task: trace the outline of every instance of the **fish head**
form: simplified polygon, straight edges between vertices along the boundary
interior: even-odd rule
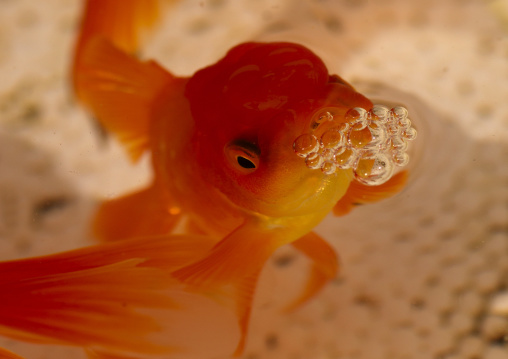
[[[326,67],[319,57],[303,46],[291,43],[247,43],[235,47],[219,62],[196,73],[189,81],[186,92],[195,126],[193,138],[193,151],[201,176],[242,210],[272,217],[295,216],[328,212],[345,193],[353,177],[351,168],[327,167],[320,138],[328,131],[346,123],[347,112],[353,108],[372,109],[372,103],[339,77],[335,75],[329,75]],[[301,154],[310,155],[309,146],[320,153],[319,165]],[[310,135],[310,142],[304,139]]]

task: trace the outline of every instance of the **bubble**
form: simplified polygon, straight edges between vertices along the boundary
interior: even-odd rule
[[[405,130],[410,128],[411,126],[411,122],[409,118],[402,118],[397,120],[397,124],[401,129]]]
[[[335,159],[335,151],[332,149],[324,149],[320,154],[320,158],[321,156],[324,161],[334,161]]]
[[[408,146],[407,141],[403,138],[397,137],[393,137],[391,141],[392,141],[392,145],[391,146],[394,151],[398,151],[398,152],[406,150]]]
[[[328,130],[322,135],[321,140],[321,145],[325,148],[337,149],[339,147],[345,142],[344,137],[340,131],[340,130],[336,128],[331,128],[333,129]]]
[[[386,126],[387,134],[390,136],[398,136],[400,129],[397,124],[396,122],[391,122]]]
[[[327,121],[332,121],[334,117],[333,117],[332,113],[328,112],[325,112],[318,117],[318,122],[321,123]]]
[[[345,120],[350,123],[353,128],[357,130],[360,130],[364,128],[368,125],[367,112],[364,108],[355,107],[347,112],[345,116]]]
[[[345,123],[341,123],[335,128],[344,135],[348,132],[350,128],[350,124],[346,122]]]
[[[393,117],[398,120],[407,118],[408,116],[408,110],[401,106],[398,106],[393,108],[392,107],[391,112]]]
[[[307,167],[309,167],[311,169],[315,169],[320,168],[323,162],[323,160],[321,156],[319,154],[315,153],[310,153],[305,160]]]
[[[416,139],[417,135],[417,131],[413,128],[409,128],[400,134],[408,140],[412,140]]]
[[[353,150],[349,148],[345,148],[340,154],[336,154],[335,157],[335,162],[338,168],[342,169],[346,169],[351,168],[354,166],[356,159],[356,154]]]
[[[392,175],[394,166],[392,161],[383,153],[379,153],[374,157],[361,158],[358,163],[354,171],[354,175],[356,180],[363,184],[371,186],[378,185],[383,183],[387,181]]]
[[[389,119],[390,112],[388,108],[384,106],[380,105],[374,105],[374,106],[369,112],[369,116],[371,121],[381,122],[382,123],[386,123]]]
[[[332,174],[336,171],[337,167],[335,164],[335,163],[327,161],[322,165],[321,169],[324,174],[328,175]]]
[[[317,117],[313,119],[311,127],[314,130],[318,128],[321,123],[328,121],[333,121],[334,118],[332,113],[327,111],[326,112],[320,113]]]
[[[360,148],[364,147],[371,142],[371,141],[373,137],[369,128],[370,127],[366,127],[361,130],[356,130],[352,129],[349,133],[348,138],[348,143],[352,146],[356,148]]]
[[[296,154],[301,157],[305,157],[313,152],[317,152],[319,148],[319,143],[317,139],[314,135],[309,134],[305,134],[300,136],[295,140],[293,144],[293,148]]]
[[[406,153],[402,151],[403,152],[395,152],[392,154],[392,158],[395,165],[402,167],[402,166],[406,166],[409,162],[409,155]]]
[[[380,146],[384,144],[387,140],[387,133],[385,127],[380,124],[374,123],[373,123],[367,127],[370,131],[371,135],[371,139],[370,143],[367,144],[366,148],[371,148]]]

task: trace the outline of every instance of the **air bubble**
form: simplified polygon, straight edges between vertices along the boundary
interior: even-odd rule
[[[317,139],[314,135],[309,134],[305,134],[298,137],[295,141],[293,145],[294,150],[297,155],[301,157],[305,157],[313,152],[317,152],[319,148],[319,143]]]
[[[334,161],[335,157],[335,151],[332,149],[323,149],[321,153],[320,152],[320,157],[325,161]]]
[[[352,146],[356,148],[360,148],[364,147],[371,142],[372,138],[372,135],[370,130],[367,126],[361,130],[354,130],[354,129],[349,132],[348,139],[348,143]]]
[[[411,126],[411,121],[407,118],[402,118],[397,121],[397,125],[402,129],[405,130],[410,128]]]
[[[354,151],[350,148],[346,148],[341,154],[336,154],[335,157],[335,162],[338,168],[343,169],[348,169],[353,167],[355,163],[356,159],[356,155]]]
[[[308,168],[309,167],[311,169],[316,169],[321,167],[323,160],[321,156],[319,154],[315,153],[310,153],[312,154],[308,155],[305,161]]]
[[[407,141],[403,138],[398,137],[394,137],[391,141],[392,141],[392,145],[391,146],[394,151],[398,151],[398,152],[406,150],[408,146]]]
[[[386,128],[387,130],[387,134],[390,136],[398,136],[400,131],[400,129],[396,123],[392,122],[389,122]]]
[[[392,161],[384,154],[380,153],[373,158],[361,158],[358,162],[356,169],[354,171],[355,179],[361,183],[367,185],[372,186],[381,184],[387,181],[392,175],[394,166]]]
[[[321,123],[327,121],[332,121],[333,119],[333,115],[329,112],[328,111],[322,114],[318,117],[318,122]]]
[[[328,175],[332,174],[336,171],[337,167],[333,162],[326,162],[322,165],[321,169],[324,174]]]
[[[321,145],[325,148],[336,149],[342,145],[344,141],[344,137],[340,131],[340,130],[336,128],[331,128],[333,129],[328,130],[322,135],[321,140]]]
[[[367,148],[371,148],[383,145],[385,143],[386,143],[387,138],[387,134],[385,128],[385,127],[380,124],[378,125],[377,123],[373,123],[367,127],[370,131],[371,135],[371,139],[370,143],[365,147]]]
[[[369,112],[370,116],[369,116],[371,121],[377,121],[375,122],[385,123],[389,120],[389,116],[390,112],[388,108],[384,106],[380,105],[375,105]]]
[[[404,107],[398,106],[391,109],[392,116],[398,120],[403,119],[408,117],[408,111]]]
[[[392,157],[394,164],[400,167],[406,166],[409,162],[409,156],[407,153],[403,152],[397,152],[393,153]]]
[[[368,114],[366,110],[362,108],[355,107],[347,112],[345,116],[345,120],[350,123],[352,127],[356,130],[360,130],[366,127],[368,124],[367,114]]]
[[[413,128],[409,128],[400,134],[408,140],[412,140],[416,139],[417,135],[417,131]]]
[[[315,118],[313,119],[311,127],[314,130],[318,128],[321,123],[329,121],[333,121],[333,114],[327,111],[320,114]]]

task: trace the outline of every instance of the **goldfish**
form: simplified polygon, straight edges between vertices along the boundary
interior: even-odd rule
[[[340,216],[348,213],[354,205],[378,201],[400,191],[408,178],[405,170],[392,177],[392,163],[404,166],[407,162],[406,146],[416,135],[403,108],[389,109],[374,105],[339,76],[330,74],[321,59],[305,47],[292,43],[245,43],[235,46],[217,63],[199,71],[189,78],[176,76],[153,61],[141,62],[109,23],[92,31],[82,32],[74,75],[77,96],[107,130],[123,144],[134,162],[147,152],[151,155],[154,179],[147,188],[103,203],[97,213],[94,226],[96,237],[104,241],[114,241],[127,238],[167,234],[184,221],[186,235],[200,234],[208,236],[215,245],[203,258],[172,273],[179,281],[208,290],[232,284],[239,289],[251,288],[238,296],[237,309],[242,335],[237,354],[243,349],[256,282],[264,264],[277,248],[289,243],[310,258],[313,264],[305,290],[289,307],[297,307],[316,294],[338,272],[339,262],[334,249],[312,230],[330,211]],[[98,14],[90,7],[82,28]],[[388,147],[384,154],[377,151],[383,146]],[[125,19],[124,24],[141,20]],[[112,13],[108,20],[114,22]]]
[[[377,202],[400,191],[407,181],[408,171],[394,171],[408,163],[407,146],[417,135],[404,108],[375,105],[338,75],[330,74],[322,60],[305,46],[288,42],[247,42],[235,46],[220,60],[188,77],[176,76],[153,60],[143,61],[136,57],[140,44],[138,28],[151,27],[159,10],[151,1],[128,0],[121,10],[116,1],[88,0],[76,49],[72,76],[76,96],[106,131],[118,139],[134,163],[148,153],[153,171],[152,183],[142,189],[102,203],[96,213],[93,225],[94,236],[104,244],[48,257],[0,263],[0,273],[6,273],[5,284],[16,288],[8,298],[17,321],[0,321],[7,335],[28,339],[70,344],[90,348],[90,358],[124,357],[174,353],[180,350],[177,330],[167,332],[163,340],[154,343],[148,335],[166,324],[160,317],[140,314],[129,307],[156,308],[176,313],[186,306],[174,300],[182,296],[211,301],[211,307],[225,305],[233,312],[239,334],[235,341],[224,344],[232,355],[240,355],[245,347],[253,300],[260,274],[266,262],[279,247],[290,244],[312,262],[303,292],[288,304],[291,310],[307,302],[337,275],[340,266],[337,251],[313,230],[328,214],[345,215],[358,204]],[[42,302],[34,324],[23,320],[21,305],[26,306],[42,293],[51,293]],[[198,327],[205,322],[206,312],[179,317],[183,323],[190,317]],[[95,320],[101,321],[111,318],[113,324],[97,328]],[[121,296],[126,307],[118,307],[119,292]],[[27,297],[27,302],[18,302],[14,299]],[[68,325],[62,325],[62,319],[71,320]],[[25,283],[17,287],[14,281]]]

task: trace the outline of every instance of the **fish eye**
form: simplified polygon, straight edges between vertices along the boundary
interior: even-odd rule
[[[238,157],[237,155],[237,161],[239,165],[243,168],[248,169],[255,169],[256,167],[256,165],[249,159],[245,157],[239,155]]]
[[[241,140],[236,140],[226,145],[225,150],[225,154],[230,165],[241,174],[248,174],[254,172],[258,168],[259,162],[259,155],[260,151],[256,145],[247,141]]]

